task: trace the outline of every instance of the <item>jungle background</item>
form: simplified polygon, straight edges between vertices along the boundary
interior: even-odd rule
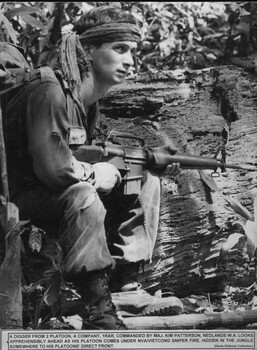
[[[34,68],[44,65],[55,66],[62,32],[72,29],[74,22],[85,12],[94,7],[111,4],[119,6],[123,9],[131,12],[138,20],[142,28],[142,39],[139,47],[137,64],[136,69],[141,72],[151,69],[165,69],[188,68],[194,69],[210,67],[221,64],[229,58],[237,56],[246,57],[256,50],[256,2],[241,2],[236,2],[1,2],[1,40],[12,42],[21,46],[24,50],[26,57]]]
[[[0,40],[10,42],[21,47],[31,67],[36,68],[46,65],[56,67],[62,33],[71,30],[76,20],[91,8],[103,5],[116,5],[133,14],[141,24],[142,36],[134,66],[124,86],[112,89],[101,102],[101,116],[96,129],[96,138],[105,139],[110,130],[125,131],[144,139],[147,145],[154,146],[171,143],[183,152],[211,157],[220,156],[233,163],[256,165],[256,134],[257,10],[257,2],[135,2],[0,2]],[[256,191],[256,171],[252,172],[226,169],[217,178],[210,172],[191,170],[182,171],[177,178],[162,178],[162,200],[159,233],[152,262],[140,273],[140,282],[146,291],[154,296],[176,295],[183,301],[185,314],[199,314],[244,311],[255,309],[257,228],[255,219],[257,214]],[[57,241],[49,239],[40,230],[24,225],[22,232],[22,269],[21,273],[22,317],[20,322],[11,324],[13,328],[22,326],[27,329],[52,328],[70,328],[67,317],[77,312],[78,297],[72,287],[64,283],[61,274],[61,251]],[[247,326],[248,320],[236,326]],[[233,327],[233,320],[224,327]]]

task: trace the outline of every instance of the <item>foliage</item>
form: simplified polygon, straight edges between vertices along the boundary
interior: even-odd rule
[[[233,248],[238,244],[240,239],[243,237],[246,239],[247,253],[249,257],[249,265],[254,257],[256,257],[257,247],[257,196],[255,196],[254,201],[254,219],[250,212],[238,202],[234,200],[231,202],[230,197],[228,202],[230,211],[238,217],[242,226],[244,230],[244,235],[236,232],[232,234],[227,238],[226,242],[222,245],[220,253],[221,261],[225,257],[228,251]]]
[[[252,258],[256,256],[257,252],[257,192],[254,193],[253,207],[254,209],[254,216],[237,200],[227,195],[223,195],[220,191],[213,179],[210,175],[203,171],[199,171],[202,181],[212,190],[219,193],[226,203],[223,209],[230,213],[234,215],[239,219],[239,223],[244,230],[244,234],[237,232],[232,233],[227,239],[222,246],[220,252],[220,259],[223,260],[227,253],[238,244],[241,238],[246,238],[247,251],[249,258],[249,263],[251,262]],[[219,210],[212,205],[207,208],[211,211]]]
[[[142,40],[139,46],[137,68],[142,71],[152,69],[164,69],[189,68],[194,69],[203,68],[219,64],[229,57],[235,55],[247,56],[256,50],[257,44],[256,26],[257,18],[256,11],[257,3],[246,2],[117,2],[2,2],[0,6],[0,30],[1,40],[12,42],[21,46],[30,62],[35,67],[46,65],[54,66],[57,59],[62,31],[72,28],[74,23],[80,16],[91,8],[105,4],[117,5],[131,12],[142,25]]]
[[[145,9],[144,8],[146,21],[143,26],[145,30],[141,53],[142,61],[142,66],[146,69],[155,66],[158,68],[169,69],[188,67],[194,69],[206,67],[215,64],[217,59],[222,56],[222,50],[225,44],[227,29],[225,7],[224,3],[189,3],[170,2],[166,3],[158,3]]]
[[[145,68],[156,66],[165,69],[183,68],[187,67],[194,69],[209,67],[219,64],[232,55],[239,54],[245,56],[253,52],[256,48],[256,44],[254,40],[254,25],[256,21],[256,4],[249,3],[203,2],[165,2],[160,2],[147,6],[143,5],[145,19],[144,24],[145,31],[142,45],[141,54],[142,66]]]

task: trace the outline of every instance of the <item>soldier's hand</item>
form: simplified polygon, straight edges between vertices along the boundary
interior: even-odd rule
[[[170,176],[175,176],[179,175],[181,171],[179,163],[172,163],[165,167],[156,169],[153,169],[152,172],[153,173],[158,176],[160,177],[169,175]]]
[[[165,176],[169,175],[172,176],[176,176],[180,174],[180,163],[174,163],[170,164],[159,173],[159,176]]]
[[[178,163],[172,163],[166,166],[164,165],[166,162],[166,157],[170,155],[174,155],[176,154],[178,150],[174,146],[170,145],[164,145],[166,146],[162,146],[154,148],[152,150],[154,154],[154,161],[158,168],[153,170],[154,173],[159,176],[168,176],[166,175],[174,176],[178,175],[180,172],[180,164]]]
[[[105,162],[98,162],[100,163],[95,163],[93,166],[95,179],[95,183],[94,185],[97,190],[97,191],[106,193],[106,194],[110,193],[115,186],[119,186],[121,182],[121,175],[118,169],[113,165],[109,163]]]

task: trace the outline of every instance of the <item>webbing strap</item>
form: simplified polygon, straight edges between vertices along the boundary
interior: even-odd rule
[[[0,84],[0,96],[9,92],[12,90],[17,88],[30,81],[32,81],[40,77],[40,71],[38,70],[16,69],[11,69],[6,72],[6,75],[4,79],[4,80],[5,81]]]

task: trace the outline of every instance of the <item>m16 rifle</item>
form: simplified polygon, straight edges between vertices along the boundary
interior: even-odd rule
[[[216,158],[197,156],[189,154],[180,153],[176,151],[169,145],[155,148],[145,147],[145,143],[143,139],[129,134],[111,131],[106,141],[87,146],[81,146],[73,152],[77,160],[86,162],[92,164],[99,162],[107,162],[115,165],[122,175],[122,183],[124,194],[140,193],[143,177],[143,171],[148,169],[157,171],[173,163],[179,163],[181,169],[213,170],[212,176],[220,176],[216,169],[220,168],[223,173],[226,168],[230,168],[251,171],[257,171],[257,167],[248,165],[228,164],[222,159]],[[117,143],[117,138],[133,139],[140,143],[140,146],[127,146]]]

